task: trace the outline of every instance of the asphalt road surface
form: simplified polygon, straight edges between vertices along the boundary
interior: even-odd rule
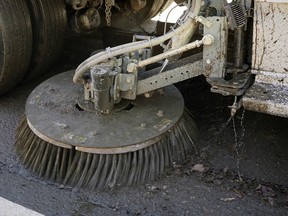
[[[228,122],[230,111],[227,107],[232,104],[233,99],[210,93],[209,86],[202,77],[183,82],[177,85],[183,94],[188,108],[194,116],[199,128],[199,142],[197,146],[198,152],[191,156],[184,164],[176,165],[164,176],[159,180],[132,188],[126,187],[110,191],[90,191],[83,189],[65,187],[39,178],[28,171],[22,166],[15,153],[14,142],[15,129],[24,109],[26,98],[34,87],[46,78],[56,73],[74,68],[92,52],[102,47],[101,41],[81,38],[74,39],[68,38],[60,59],[45,77],[23,85],[0,97],[0,123],[1,127],[0,136],[0,197],[44,215],[166,215],[288,215],[288,123],[287,119],[241,110],[237,113],[236,117]],[[0,215],[4,215],[5,204],[0,202]],[[10,215],[17,215],[16,210],[11,209]]]

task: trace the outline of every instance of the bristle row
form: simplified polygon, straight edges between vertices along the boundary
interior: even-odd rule
[[[184,112],[184,114],[178,125],[154,144],[146,148],[131,152],[120,154],[95,154],[77,151],[73,149],[67,149],[53,145],[41,139],[32,132],[27,123],[25,115],[19,125],[16,136],[16,148],[19,155],[25,166],[41,177],[63,184],[79,187],[83,187],[91,189],[99,189],[112,188],[125,185],[135,185],[142,184],[155,179],[164,174],[166,169],[174,163],[179,163],[185,160],[188,154],[195,151],[194,142],[196,138],[196,129],[193,121],[188,113]]]

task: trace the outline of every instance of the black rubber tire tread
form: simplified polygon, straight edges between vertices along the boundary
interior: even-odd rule
[[[32,31],[30,15],[26,1],[12,0],[6,1],[1,1],[0,6],[0,94],[2,94],[13,88],[15,86],[22,80],[25,74],[29,64],[31,56],[32,48]]]
[[[33,51],[31,60],[29,68],[25,77],[25,81],[30,80],[46,72],[49,67],[55,62],[62,50],[66,31],[67,31],[67,18],[66,13],[65,4],[64,0],[27,0],[29,4],[33,30]]]

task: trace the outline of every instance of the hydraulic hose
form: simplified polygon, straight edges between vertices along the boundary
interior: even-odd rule
[[[162,36],[147,40],[144,41],[134,42],[117,46],[113,48],[106,48],[106,50],[96,54],[87,59],[78,66],[75,72],[73,79],[74,83],[79,84],[83,83],[83,74],[92,67],[110,58],[112,58],[122,54],[132,52],[144,48],[156,46],[173,37],[173,36],[181,34],[185,29],[190,28],[196,24],[195,20],[195,16],[199,15],[200,9],[203,4],[203,0],[194,0],[196,3],[191,5],[195,7],[191,7],[186,19],[184,23],[174,30],[173,30]]]
[[[202,45],[212,45],[210,44],[214,43],[214,38],[212,35],[208,34],[206,35],[204,35],[201,40],[197,40],[195,41],[182,46],[176,49],[170,50],[161,54],[157,55],[152,57],[138,62],[139,63],[135,65],[140,68],[164,59],[167,58],[177,55],[189,50],[193,49]]]

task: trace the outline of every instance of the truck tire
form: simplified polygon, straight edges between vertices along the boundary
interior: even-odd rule
[[[152,18],[162,11],[163,11],[173,3],[173,0],[147,0],[147,3],[144,8],[143,8],[137,12],[133,12],[126,14],[122,15],[116,14],[118,13],[112,14],[112,18],[111,27],[115,29],[121,29],[126,31],[130,31],[134,28],[138,26],[139,28],[144,23]]]
[[[30,11],[31,18],[32,22],[33,36],[33,49],[32,56],[29,68],[25,77],[24,81],[27,81],[42,74],[46,72],[49,67],[55,62],[61,52],[67,28],[67,18],[66,13],[65,4],[64,0],[28,0]]]
[[[149,10],[145,13],[147,14],[143,13],[139,15],[141,16],[137,18],[140,19],[145,20],[145,21],[150,19],[157,15],[159,13],[163,11],[170,6],[173,2],[173,0],[155,0],[153,1],[148,1],[148,6],[147,4],[146,10]],[[146,15],[144,16],[143,16],[144,14]]]
[[[18,84],[23,78],[25,74],[30,61],[32,49],[32,30],[30,16],[28,8],[26,1],[12,0],[7,1],[1,1],[0,6],[0,95],[6,92]]]

